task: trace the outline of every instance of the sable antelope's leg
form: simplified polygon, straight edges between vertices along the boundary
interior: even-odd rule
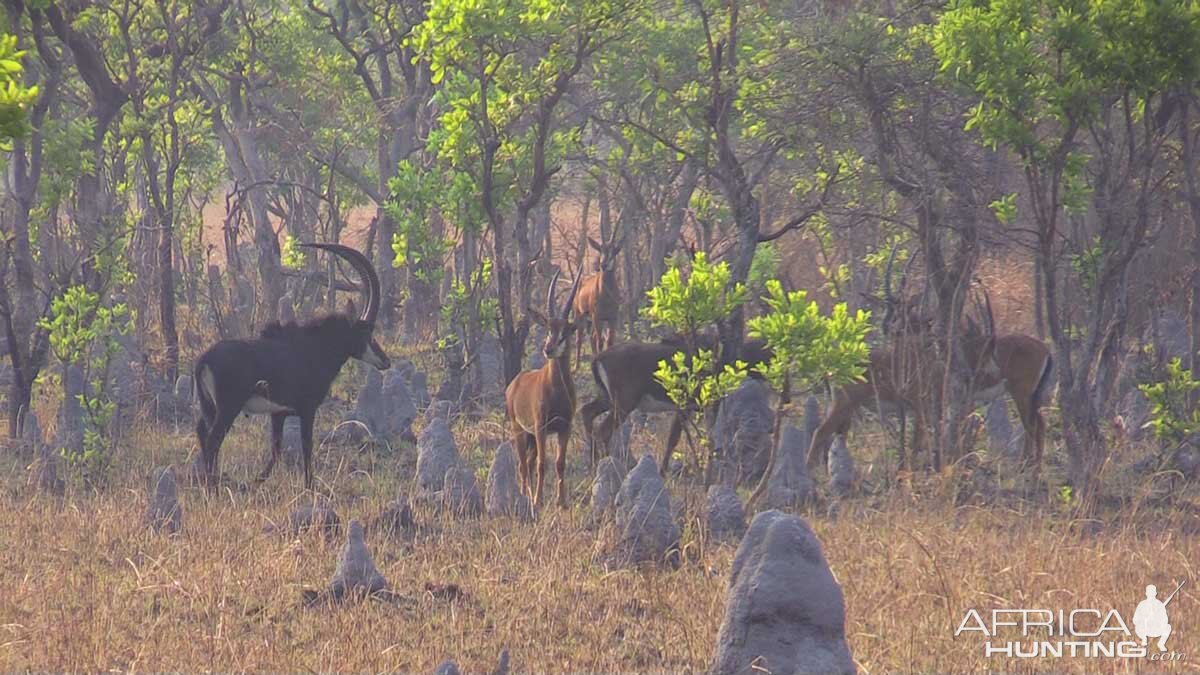
[[[311,465],[313,450],[313,428],[315,420],[315,413],[299,414],[301,427],[302,452],[305,478],[304,489],[311,490],[313,486],[313,481]]]
[[[594,435],[594,421],[596,417],[610,409],[607,401],[603,399],[596,399],[581,407],[579,413],[582,418],[585,443],[589,449],[591,461],[591,468],[593,472],[599,460],[598,450]]]
[[[534,507],[540,506],[541,498],[544,482],[545,469],[546,441],[545,432],[540,428],[534,435],[535,447],[536,451],[534,457],[536,464],[536,480],[534,492],[532,499]]]
[[[576,355],[574,362],[573,362],[571,371],[575,372],[581,362],[582,346],[584,339],[584,334],[583,330],[578,329],[575,331]]]
[[[671,424],[661,459],[659,463],[660,472],[664,477],[668,474],[669,462],[678,443],[684,428],[682,417],[679,413],[672,416]]]
[[[1022,455],[1023,462],[1032,464],[1035,476],[1040,470],[1044,448],[1045,426],[1044,418],[1039,410],[1031,406],[1025,409],[1018,406],[1024,431],[1024,441]]]
[[[521,430],[517,430],[513,432],[513,442],[517,451],[519,464],[519,473],[522,486],[522,492],[532,500],[532,483],[530,480],[531,475],[529,463],[529,450],[528,446],[529,436]]]
[[[600,429],[600,434],[605,456],[613,456],[611,444],[614,433],[617,432],[627,416],[614,402],[610,402],[609,414],[601,424]]]
[[[1024,432],[1024,439],[1021,459],[1023,463],[1035,462],[1040,467],[1043,436],[1044,432],[1044,421],[1041,416],[1040,411],[1035,408],[1031,399],[1013,395],[1012,398],[1017,408]]]
[[[568,506],[565,488],[565,481],[567,446],[570,434],[568,429],[557,434],[558,442],[556,461],[557,483],[557,495],[559,506],[565,508]]]
[[[287,413],[276,413],[271,415],[271,443],[270,454],[265,467],[255,481],[260,483],[265,482],[271,473],[281,454],[282,433],[285,421],[287,417]]]
[[[225,437],[232,425],[241,406],[231,414],[219,409],[216,417],[208,428],[208,433],[202,448],[202,457],[204,469],[209,481],[215,481],[218,475],[219,451]]]
[[[818,426],[813,435],[808,452],[807,465],[810,472],[826,468],[829,450],[835,425],[828,418]]]
[[[695,441],[686,423],[686,419],[681,416],[678,419],[679,423],[688,446],[688,452],[694,454],[696,451]]]
[[[1033,428],[1033,433],[1035,440],[1035,455],[1034,464],[1035,474],[1039,472],[1043,457],[1045,436],[1045,420],[1040,411],[1035,409],[1032,415],[1034,421]]]
[[[198,443],[202,458],[207,458],[206,452],[208,433],[208,423],[203,413],[201,413],[196,425],[196,432],[198,440]]]

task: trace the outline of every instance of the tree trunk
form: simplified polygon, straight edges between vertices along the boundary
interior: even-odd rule
[[[1086,504],[1090,503],[1098,488],[1099,472],[1107,455],[1107,449],[1100,427],[1097,412],[1094,406],[1092,397],[1085,387],[1072,386],[1069,390],[1060,384],[1059,399],[1063,423],[1063,438],[1069,458],[1068,479],[1076,494]]]
[[[1195,150],[1190,122],[1190,95],[1179,96],[1181,111],[1180,131],[1181,149],[1181,161],[1184,171],[1184,184],[1186,197],[1192,222],[1192,252],[1189,289],[1190,343],[1190,357],[1188,365],[1194,376],[1200,373],[1200,188],[1197,187]],[[1200,391],[1193,391],[1190,395],[1190,403],[1193,408],[1200,402]]]
[[[169,214],[164,214],[160,224],[160,239],[158,243],[158,263],[160,279],[159,308],[160,319],[164,342],[167,374],[171,381],[176,380],[178,372],[179,340],[176,326],[175,293],[175,283],[173,265],[173,228],[172,219]]]
[[[588,247],[586,236],[588,235],[590,212],[592,200],[592,196],[589,194],[584,197],[584,201],[581,210],[579,229],[580,235],[577,248],[574,255],[573,261],[573,265],[576,270],[580,271],[584,270],[584,261],[586,258]]]
[[[250,114],[239,81],[231,81],[224,95],[220,95],[200,79],[196,84],[212,109],[210,117],[215,132],[222,145],[229,170],[242,194],[238,195],[238,204],[243,207],[248,202],[257,256],[257,268],[261,289],[256,309],[260,323],[277,318],[279,299],[283,294],[284,283],[278,239],[270,223],[266,189],[271,182],[257,145],[255,123]],[[227,254],[237,260],[237,250],[230,251],[227,241]],[[247,327],[241,333],[249,332]]]
[[[45,331],[35,327],[47,304],[38,302],[36,290],[38,285],[30,240],[31,212],[35,205],[43,160],[44,118],[58,97],[61,78],[61,61],[53,53],[43,54],[41,40],[33,40],[37,47],[40,67],[26,72],[29,83],[39,85],[40,95],[30,111],[30,136],[14,139],[7,165],[10,193],[13,204],[12,217],[0,220],[5,225],[11,224],[12,230],[3,232],[6,242],[0,244],[0,306],[3,310],[5,337],[9,346],[8,357],[13,370],[13,380],[8,398],[9,435],[15,437],[19,432],[16,420],[21,409],[28,409],[32,396],[32,387],[47,359],[48,343]],[[35,37],[45,32],[44,15],[30,12],[29,25],[22,20],[26,9],[23,4],[8,0],[6,6],[10,32],[22,41],[18,48],[30,50],[29,28]],[[15,302],[10,295],[7,276],[11,264]],[[46,293],[52,295],[56,290],[47,282]]]
[[[649,259],[649,284],[656,285],[666,269],[666,259],[676,248],[692,196],[698,184],[700,175],[696,161],[689,158],[685,160],[675,197],[672,201],[670,211],[662,227],[655,227],[651,237]]]

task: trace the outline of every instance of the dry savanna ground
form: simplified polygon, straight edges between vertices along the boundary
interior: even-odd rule
[[[685,563],[678,569],[606,571],[592,560],[597,535],[585,526],[586,471],[579,447],[570,456],[573,509],[547,509],[534,525],[491,519],[457,522],[417,512],[430,530],[410,543],[368,531],[367,543],[401,602],[304,608],[301,593],[327,584],[341,543],[310,532],[295,538],[263,531],[305,500],[296,473],[283,468],[262,488],[247,487],[266,446],[265,422],[240,422],[221,453],[226,479],[217,493],[183,487],[184,532],[174,539],[153,534],[142,525],[152,467],[186,462],[193,441],[188,429],[131,428],[104,486],[86,487],[76,478],[61,503],[24,488],[26,457],[4,454],[0,471],[0,671],[430,671],[447,656],[471,673],[490,669],[502,647],[509,648],[516,671],[699,671],[707,667],[717,635],[734,548],[704,543],[695,524],[701,491],[671,482],[673,498],[683,500]],[[1097,672],[1186,671],[1200,669],[1200,520],[1187,500],[1162,501],[1157,486],[1129,487],[1126,499],[1103,508],[1099,520],[1077,520],[1047,486],[1039,499],[981,499],[958,486],[977,483],[939,475],[806,512],[846,596],[848,641],[861,672]],[[979,637],[953,634],[968,607],[1118,608],[1128,621],[1146,582],[1169,588],[1187,581],[1171,608],[1172,647],[1185,655],[1179,663],[1074,659],[1023,661],[985,658]],[[318,452],[316,471],[343,520],[369,517],[405,490],[415,463],[415,449],[361,449],[327,443]],[[459,451],[483,475],[503,426],[497,416],[457,423]],[[454,583],[463,595],[451,599],[426,587]],[[331,414],[319,416],[317,429],[329,432]],[[859,443],[881,442],[878,435],[861,434]]]

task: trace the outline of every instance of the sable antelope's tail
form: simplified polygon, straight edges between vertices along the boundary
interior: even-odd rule
[[[212,369],[202,360],[196,364],[193,377],[194,383],[194,394],[200,408],[202,420],[209,421],[215,419],[217,412],[215,397],[216,384]]]
[[[1051,385],[1054,362],[1052,355],[1048,353],[1040,377],[1032,395],[1032,407],[1035,412],[1043,405],[1047,392]]]
[[[593,358],[591,365],[592,374],[597,386],[601,398],[608,403],[611,408],[612,403],[612,395],[609,386],[607,373],[602,363],[598,359]]]

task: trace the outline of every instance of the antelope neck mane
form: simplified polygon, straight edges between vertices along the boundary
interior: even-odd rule
[[[300,323],[294,322],[281,323],[277,321],[272,321],[266,324],[260,333],[260,338],[271,339],[281,339],[316,336],[333,330],[351,328],[357,320],[344,314],[339,313],[317,317]]]

